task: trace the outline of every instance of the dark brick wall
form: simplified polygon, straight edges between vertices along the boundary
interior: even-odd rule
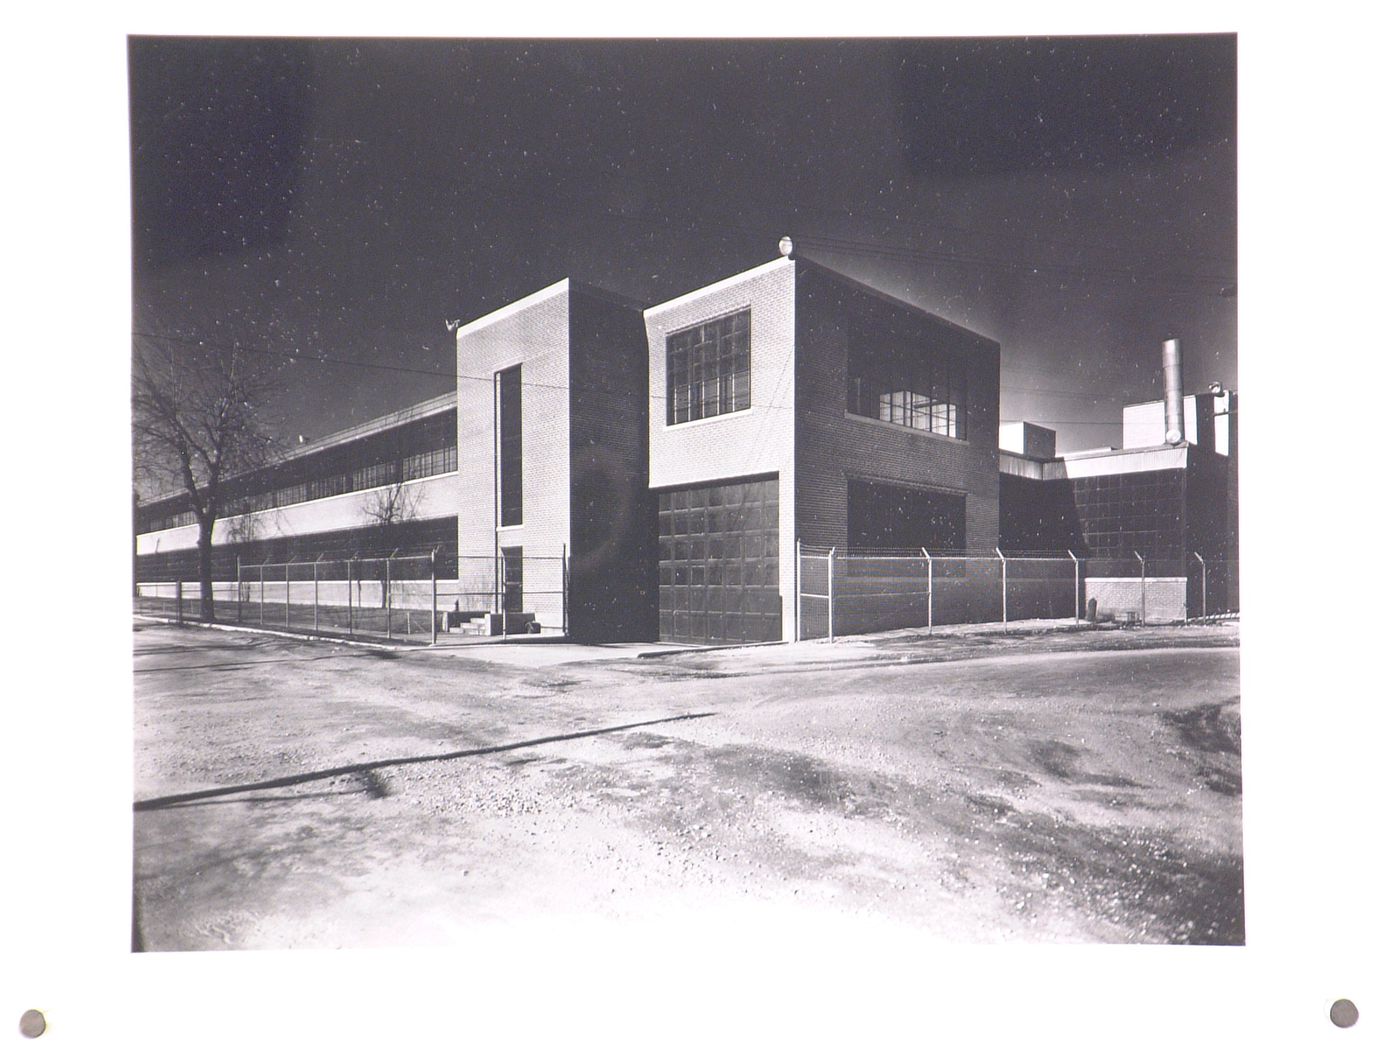
[[[648,489],[647,340],[641,312],[571,281],[570,323],[570,539],[571,567],[569,617],[571,635],[586,640],[651,640],[657,636],[657,600],[656,499]]]
[[[999,347],[995,342],[867,290],[819,267],[799,262],[797,287],[796,418],[796,532],[804,544],[844,546],[847,542],[847,481],[851,478],[919,486],[965,497],[966,542],[969,548],[991,550],[999,541],[998,483]],[[850,312],[859,309],[891,336],[943,349],[964,359],[968,382],[968,439],[959,440],[847,415],[846,363]]]
[[[1003,473],[1000,479],[1000,545],[1004,552],[1033,551],[1084,551],[1084,543],[1074,496],[1073,483],[1067,479],[1041,480]]]
[[[1233,496],[1231,464],[1227,458],[1203,453],[1198,454],[1192,449],[1186,470],[1183,523],[1183,540],[1186,552],[1197,551],[1207,559],[1232,559],[1238,557],[1237,522],[1235,500]]]

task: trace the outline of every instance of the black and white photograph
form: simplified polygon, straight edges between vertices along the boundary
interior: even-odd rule
[[[41,492],[17,553],[54,594],[10,631],[31,703],[15,703],[15,866],[55,899],[14,898],[18,1035],[87,1040],[119,1014],[162,1040],[507,1043],[878,1045],[1087,1034],[1142,1046],[1258,1031],[1368,1040],[1395,1026],[1385,977],[1357,951],[1384,936],[1369,886],[1386,846],[1370,808],[1389,732],[1362,720],[1389,706],[1370,660],[1386,652],[1384,527],[1365,528],[1376,554],[1348,553],[1384,454],[1366,398],[1392,384],[1393,361],[1360,368],[1357,336],[1384,272],[1330,244],[1285,251],[1284,215],[1308,237],[1349,236],[1375,167],[1347,159],[1363,117],[1276,74],[1307,63],[1236,21],[1015,22],[995,32],[908,28],[750,30],[735,20],[676,34],[542,22],[457,21],[432,32],[361,30],[352,18],[251,34],[131,20],[102,39],[99,84],[56,83],[89,116],[94,167],[119,295],[92,298],[37,257],[26,282],[65,281],[47,316],[48,356],[13,446],[36,456],[57,419],[101,406],[52,469],[64,503]],[[1307,125],[1297,171],[1247,148],[1288,139],[1290,119]],[[61,979],[101,990],[107,1022],[61,993]],[[78,154],[52,174],[59,199],[85,184]]]
[[[1244,944],[1238,644],[1235,40],[1228,35],[1016,39],[552,41],[132,38],[135,823],[134,951],[454,943],[480,923],[551,911],[628,918],[738,900],[887,917],[957,940]]]

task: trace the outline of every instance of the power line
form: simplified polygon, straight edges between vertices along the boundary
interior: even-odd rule
[[[815,235],[804,235],[801,245],[834,252],[877,258],[939,262],[957,265],[978,266],[1010,272],[1024,271],[1034,275],[1111,278],[1128,280],[1134,283],[1161,282],[1201,282],[1223,287],[1234,282],[1235,278],[1210,274],[1166,273],[1152,275],[1140,273],[1127,268],[1046,262],[1036,262],[907,248]]]
[[[1098,264],[1054,263],[961,254],[957,252],[907,248],[809,232],[794,224],[792,234],[801,247],[812,241],[829,250],[857,254],[876,254],[880,257],[935,261],[954,264],[1030,271],[1035,274],[1056,272],[1069,275],[1125,278],[1137,283],[1168,279],[1187,282],[1201,281],[1219,285],[1234,283],[1235,278],[1209,274],[1170,273],[1155,275],[1141,274],[1125,268]],[[606,209],[596,214],[607,218],[663,228],[679,227],[694,230],[702,228],[702,223],[661,214],[637,215]],[[553,205],[562,197],[593,205],[597,196],[574,191],[555,179],[549,188],[548,197]],[[1006,231],[992,231],[942,222],[920,220],[920,225],[927,228],[953,230],[982,237],[1004,236]],[[1153,258],[1195,259],[1233,265],[1233,260],[1221,256],[1157,250],[1146,253]],[[472,188],[500,200],[514,201],[519,199],[497,186],[475,179],[469,182]],[[753,226],[710,219],[703,226],[752,235]],[[1104,250],[1094,245],[1054,238],[1037,238],[1042,241],[1081,251]],[[850,218],[858,214],[843,210],[819,209]],[[879,221],[884,217],[865,215],[868,220]]]
[[[800,247],[813,245],[819,250],[878,258],[936,262],[960,266],[980,267],[1013,272],[1021,271],[1033,275],[1087,277],[1128,280],[1135,284],[1178,282],[1206,282],[1218,287],[1216,291],[1179,293],[1218,296],[1220,287],[1234,282],[1236,278],[1209,274],[1171,273],[1151,275],[1120,267],[1018,260],[923,249],[915,249],[808,232],[795,225],[792,235]],[[726,230],[752,235],[753,226],[710,219],[701,222],[657,214],[639,215],[606,209],[596,214],[604,218],[666,229],[679,228],[693,230]],[[518,198],[493,185],[475,180],[469,183],[473,189],[499,200],[515,202]],[[596,198],[567,190],[557,185],[551,189],[551,203],[557,204],[559,196],[592,205]],[[982,231],[942,224],[946,228],[990,236]],[[929,222],[925,224],[937,229],[940,224]],[[1088,247],[1075,245],[1083,251]]]
[[[999,423],[1024,422],[1063,425],[1087,425],[1110,426],[1121,426],[1121,420],[1110,421],[1094,420],[1068,420],[1012,418],[1000,418]]]
[[[302,354],[296,351],[280,351],[212,340],[159,334],[133,330],[132,335],[162,340],[227,349],[289,360],[393,372],[439,378],[494,383],[494,376],[486,376],[360,361],[321,354]],[[1063,389],[1002,385],[999,389],[1023,392],[1032,392],[1096,402],[1107,399],[1102,395],[1091,395]],[[527,381],[522,378],[521,386],[562,391],[587,392],[585,387]],[[764,407],[768,409],[786,409],[775,402],[780,392]],[[648,394],[650,400],[665,402],[669,396]],[[1078,421],[1048,421],[1053,422],[1082,422]]]
[[[953,231],[982,238],[1012,236],[1022,240],[1029,240],[1029,235],[1004,228],[967,226],[943,220],[924,219],[920,217],[917,221],[920,228]],[[1235,266],[1237,261],[1231,256],[1205,252],[1177,251],[1158,247],[1146,251],[1150,257],[1200,261]],[[890,216],[876,212],[817,206],[804,206],[800,211],[836,216],[846,220],[859,219],[879,223],[889,223]],[[577,190],[555,176],[545,193],[552,204],[561,195],[593,204],[598,195]],[[1101,252],[1108,250],[1101,244],[1056,237],[1034,235],[1036,242],[1057,245],[1078,251]],[[622,175],[615,167],[570,163],[567,170],[571,175],[581,170],[614,180]],[[760,202],[749,194],[748,203],[772,211],[785,210],[791,212],[795,210],[790,200],[770,199]],[[641,222],[670,222],[667,216],[637,216],[606,212],[614,217]],[[473,185],[499,198],[509,198],[497,185],[483,183],[478,179]],[[752,225],[712,223],[717,226],[752,233]],[[807,234],[795,229],[792,235],[806,238]]]

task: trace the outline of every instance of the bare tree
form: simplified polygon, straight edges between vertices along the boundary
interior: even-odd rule
[[[133,344],[132,397],[133,450],[138,480],[154,488],[179,490],[196,521],[201,621],[215,620],[212,573],[214,524],[231,509],[226,507],[227,483],[231,477],[266,464],[273,454],[273,442],[260,414],[275,385],[278,370],[269,358],[251,353],[235,344],[212,344],[197,340],[140,335]]]
[[[378,540],[384,545],[391,541],[394,526],[415,519],[422,496],[421,489],[410,487],[401,480],[392,484],[375,489],[366,494],[362,509],[374,528]]]
[[[422,496],[421,488],[407,486],[403,480],[368,492],[362,504],[362,510],[370,522],[379,548],[387,553],[396,548],[395,540],[396,525],[415,519]],[[388,582],[386,577],[381,594],[382,605],[387,608],[389,603]]]

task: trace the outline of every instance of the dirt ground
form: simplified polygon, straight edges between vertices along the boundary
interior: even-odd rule
[[[138,622],[135,635],[135,946],[145,950],[461,944],[479,925],[556,915],[649,920],[687,909],[738,902],[880,917],[958,941],[1243,943],[1238,627],[1231,625],[1086,631],[953,630],[636,659],[565,647],[474,649],[394,652]]]

